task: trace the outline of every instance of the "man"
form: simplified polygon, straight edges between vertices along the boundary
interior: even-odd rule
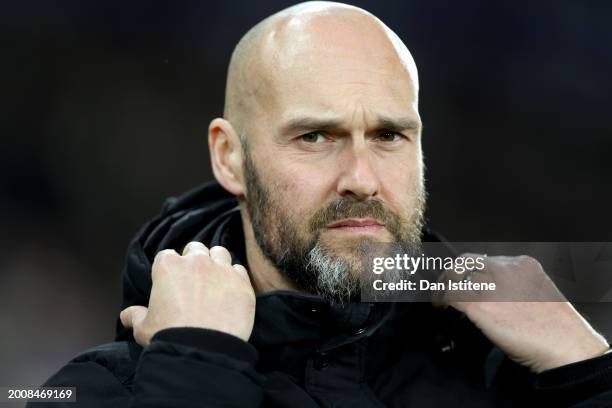
[[[83,352],[50,379],[46,386],[76,386],[78,406],[380,407],[427,406],[513,406],[521,404],[612,406],[612,359],[608,345],[567,302],[498,303],[492,302],[451,302],[448,309],[435,308],[426,303],[359,303],[359,257],[363,242],[394,242],[410,249],[436,237],[423,228],[424,189],[417,70],[409,51],[395,34],[374,16],[360,9],[338,3],[308,2],[284,10],[260,22],[241,39],[232,56],[228,73],[224,117],[212,120],[209,129],[209,146],[216,183],[210,183],[166,203],[160,215],[142,228],[130,246],[124,277],[124,303],[116,342]],[[530,258],[487,258],[487,274],[505,267],[517,272],[540,266]]]

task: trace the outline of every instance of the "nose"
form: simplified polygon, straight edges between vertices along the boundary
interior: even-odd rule
[[[379,192],[380,184],[378,176],[371,162],[370,152],[364,142],[351,144],[347,149],[349,151],[342,157],[339,166],[342,170],[337,186],[337,191],[339,195],[344,197],[349,196],[361,200],[366,200],[376,196]]]

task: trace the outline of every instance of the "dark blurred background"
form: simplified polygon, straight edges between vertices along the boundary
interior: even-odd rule
[[[159,1],[137,2],[91,1],[24,1],[4,1],[0,6],[0,64],[2,107],[0,130],[0,386],[40,384],[78,351],[112,339],[120,301],[120,273],[128,241],[142,223],[156,214],[164,198],[211,179],[206,140],[208,121],[222,113],[225,72],[233,46],[251,26],[269,14],[295,3],[288,1],[250,2]],[[610,112],[612,104],[612,2],[485,1],[352,1],[377,15],[399,34],[413,53],[419,67],[429,199],[428,218],[431,226],[454,241],[612,241],[612,125]],[[608,335],[612,334],[612,309],[602,304],[581,306],[589,318]]]

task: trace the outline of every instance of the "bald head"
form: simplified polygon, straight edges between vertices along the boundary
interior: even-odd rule
[[[240,136],[252,134],[256,127],[270,125],[265,123],[254,123],[266,112],[280,112],[287,100],[296,97],[310,99],[316,103],[324,102],[321,97],[336,99],[342,95],[311,95],[315,87],[320,87],[332,82],[347,81],[366,86],[400,86],[392,91],[416,104],[418,92],[418,78],[415,63],[409,51],[395,33],[377,18],[363,9],[340,3],[321,1],[304,2],[287,8],[263,20],[246,33],[235,48],[230,61],[227,80],[224,116],[234,127]]]
[[[241,39],[232,56],[228,74],[224,118],[213,118],[209,127],[209,147],[214,176],[225,189],[239,198],[248,262],[256,288],[272,289],[296,287],[328,297],[351,298],[356,286],[361,242],[400,242],[409,246],[419,241],[425,200],[420,117],[418,111],[418,81],[416,67],[408,50],[394,33],[370,13],[355,7],[333,2],[306,2],[286,9],[260,22]],[[375,220],[377,226],[337,228],[333,222],[348,219]]]

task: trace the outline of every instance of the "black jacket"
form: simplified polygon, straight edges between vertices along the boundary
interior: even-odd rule
[[[441,310],[424,303],[356,303],[343,306],[332,306],[317,297],[289,292],[273,292],[257,296],[254,330],[248,343],[228,334],[206,329],[186,328],[167,329],[156,334],[144,351],[118,322],[117,341],[88,350],[76,357],[46,382],[45,386],[76,386],[77,403],[66,403],[65,407],[292,407],[389,407],[514,406],[562,406],[577,404],[582,407],[612,406],[612,356],[608,355],[534,375],[505,358],[463,315],[451,309]],[[216,183],[208,183],[179,197],[167,200],[160,215],[142,228],[129,246],[124,274],[124,306],[147,305],[151,286],[151,261],[159,250],[170,247],[180,252],[187,242],[197,240],[209,246],[222,245],[230,250],[235,262],[244,263],[244,243],[237,202]],[[435,240],[434,235],[425,232],[425,240]],[[62,407],[61,403],[51,403],[49,407]]]

